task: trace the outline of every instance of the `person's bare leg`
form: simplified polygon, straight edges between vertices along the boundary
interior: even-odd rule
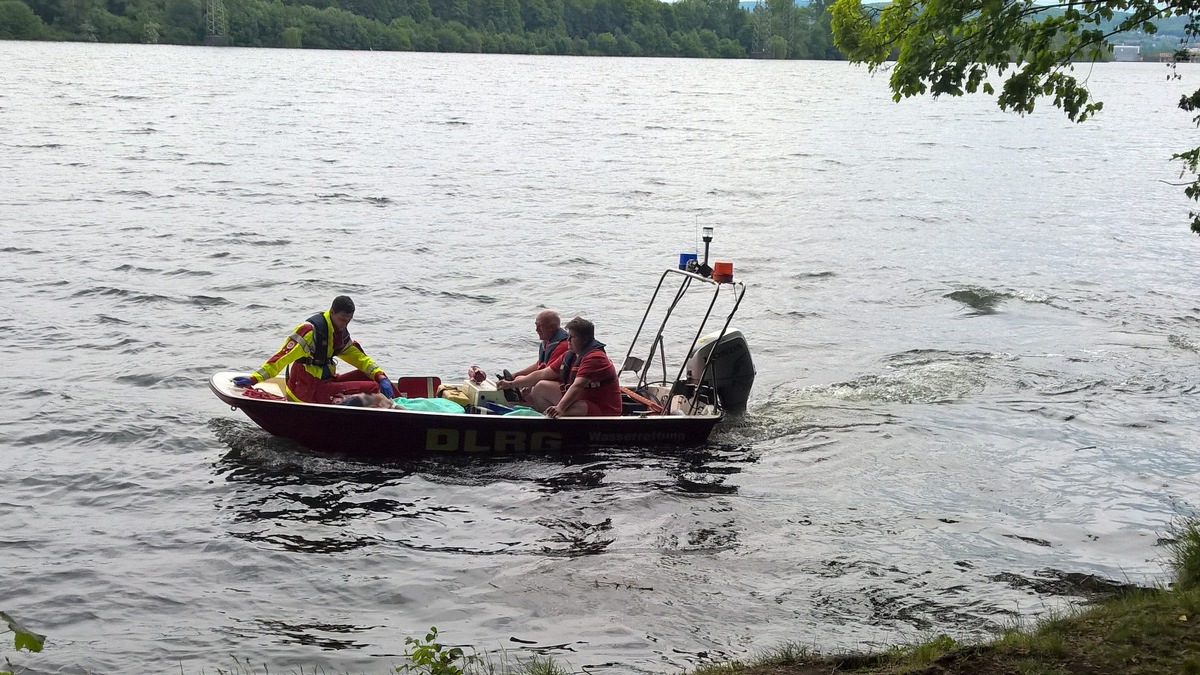
[[[588,408],[586,402],[581,400],[576,400],[570,407],[565,410],[559,410],[559,416],[588,416]]]
[[[549,406],[557,404],[562,395],[558,381],[544,380],[536,383],[530,390],[529,399],[529,406],[540,412],[544,412]]]

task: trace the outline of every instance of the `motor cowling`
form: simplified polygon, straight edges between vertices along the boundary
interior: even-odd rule
[[[690,385],[706,385],[715,389],[722,407],[729,413],[740,413],[745,411],[756,373],[747,341],[739,331],[731,330],[724,334],[714,333],[701,337],[689,358],[687,373]],[[705,363],[709,366],[706,372]]]

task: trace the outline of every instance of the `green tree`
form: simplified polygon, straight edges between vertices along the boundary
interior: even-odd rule
[[[833,43],[830,25],[829,0],[812,0],[807,6],[798,9],[799,27],[794,44],[796,57],[810,59],[839,59],[844,57]]]
[[[706,25],[708,16],[708,7],[698,0],[682,0],[672,4],[672,12],[674,20],[674,29],[682,31],[689,31],[696,30]]]
[[[45,33],[46,28],[41,18],[28,6],[19,0],[5,0],[0,2],[0,39],[40,39]]]
[[[146,35],[143,26],[131,19],[114,15],[106,10],[98,9],[93,11],[89,19],[84,21],[80,28],[80,32],[86,39],[111,43],[124,43],[141,42]]]
[[[433,32],[436,39],[436,51],[447,52],[468,52],[468,46],[466,41],[460,32],[453,29],[448,25],[444,25]]]
[[[408,0],[405,5],[405,9],[404,14],[413,18],[418,22],[424,22],[429,20],[433,14],[429,0]]]
[[[721,58],[742,58],[747,55],[746,50],[742,43],[733,39],[725,38],[720,40],[718,54]]]
[[[694,58],[703,58],[708,56],[708,55],[700,38],[695,31],[684,33],[678,31],[670,35],[678,50],[678,55]]]
[[[29,0],[25,3],[47,25],[54,24],[66,11],[64,0]]]
[[[774,35],[767,40],[766,51],[772,59],[786,59],[788,51],[788,44],[786,39],[780,35]]]
[[[957,96],[981,91],[996,96],[1000,109],[1025,114],[1033,111],[1039,99],[1049,99],[1073,121],[1082,122],[1102,109],[1102,102],[1092,99],[1086,85],[1071,73],[1073,62],[1102,60],[1110,50],[1107,40],[1117,33],[1136,31],[1156,33],[1160,22],[1177,16],[1185,19],[1185,44],[1200,36],[1200,3],[1195,0],[1095,0],[1047,5],[1030,0],[897,0],[880,10],[863,7],[861,0],[837,0],[832,9],[832,28],[835,44],[855,62],[866,64],[871,71],[879,70],[892,55],[897,59],[888,79],[895,100],[924,94]],[[1173,155],[1193,177],[1184,192],[1192,200],[1200,200],[1200,147]],[[1182,97],[1178,107],[1189,112],[1200,112],[1200,89]],[[1200,235],[1200,212],[1192,211],[1191,230]],[[1000,80],[998,94],[992,78]],[[1200,113],[1192,121],[1200,126]]]
[[[301,28],[294,26],[284,28],[280,36],[280,46],[284,48],[294,49],[298,49],[302,48],[302,38],[303,32]]]
[[[403,0],[341,0],[340,7],[351,12],[385,23],[404,15],[408,9],[407,3]]]
[[[492,26],[492,32],[504,33],[520,31],[524,28],[518,3],[514,0],[482,0],[481,7],[484,21]]]
[[[618,30],[615,35],[617,42],[617,53],[622,56],[640,56],[642,52],[641,47],[632,39],[624,33]]]
[[[632,25],[631,37],[641,48],[643,54],[650,56],[663,56],[673,54],[676,48],[662,23],[646,24],[639,22]]]
[[[798,19],[799,10],[795,5],[794,0],[766,0],[766,17],[768,22],[770,35],[781,37],[785,40],[785,45],[790,45],[794,40]],[[768,45],[768,52],[772,52],[772,58],[786,58],[782,56],[776,56]]]
[[[233,44],[251,47],[306,47],[332,49],[369,49],[584,55],[744,57],[753,44],[761,53],[767,35],[759,38],[759,22],[732,0],[432,0],[225,0],[225,33]],[[36,34],[37,22],[30,23],[27,7],[40,22],[42,39],[86,39],[113,42],[142,41],[193,44],[203,41],[206,29],[203,0],[3,0],[1,34]],[[779,6],[775,16],[787,41],[784,52],[789,59],[820,52],[817,21],[795,8],[793,0],[764,0]],[[810,0],[823,6],[829,0]],[[828,16],[814,10],[811,16]]]
[[[525,26],[530,30],[535,30],[554,27],[562,22],[562,8],[561,3],[555,4],[549,3],[544,0],[526,0],[522,4],[522,18]]]
[[[100,8],[106,10],[116,16],[126,18],[140,24],[153,21],[160,24],[160,29],[164,18],[163,4],[162,0],[105,0],[100,3]]]
[[[720,38],[735,38],[739,32],[749,19],[749,13],[740,7],[737,0],[699,0],[707,7],[706,27],[715,31]]]
[[[389,24],[383,36],[383,49],[393,51],[411,51],[413,47],[412,37],[416,30],[416,22],[410,17],[403,17],[394,20]]]
[[[181,31],[191,39],[187,41],[197,41],[203,36],[204,26],[203,10],[199,0],[166,0],[163,13],[167,24]]]
[[[595,36],[591,41],[593,50],[594,49],[601,54],[610,56],[618,54],[617,38],[611,33],[606,32]]]

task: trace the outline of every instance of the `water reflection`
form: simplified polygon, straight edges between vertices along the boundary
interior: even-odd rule
[[[369,632],[373,627],[320,622],[292,623],[276,619],[253,619],[242,624],[240,628],[235,630],[239,637],[244,638],[260,635],[274,637],[276,642],[283,644],[299,644],[313,646],[326,650],[360,649],[370,645],[344,637],[330,637],[320,633],[344,635]]]
[[[965,587],[956,587],[952,590],[943,589],[942,593],[954,596],[945,602],[933,599],[926,594],[917,594],[902,586],[900,590],[893,591],[882,587],[867,587],[857,594],[829,593],[819,590],[814,595],[813,617],[843,625],[910,626],[919,631],[929,631],[940,625],[955,626],[957,630],[981,633],[993,633],[1003,628],[1003,623],[1018,615],[1015,611],[984,601],[966,601],[957,595],[967,592]]]
[[[1072,596],[1093,599],[1113,596],[1138,587],[1134,584],[1116,581],[1085,573],[1067,572],[1055,569],[1040,569],[1028,575],[1004,572],[988,577],[992,581],[1003,582],[1017,589],[1027,589],[1042,595]]]
[[[596,554],[604,552],[615,540],[611,535],[612,518],[605,518],[602,522],[591,523],[556,517],[538,518],[535,522],[545,527],[553,533],[551,538],[554,545],[545,545],[542,552],[551,555],[567,555],[571,556]]]
[[[621,504],[649,493],[704,499],[735,494],[739,488],[729,480],[757,457],[740,446],[715,446],[671,453],[623,448],[557,457],[498,458],[467,456],[432,456],[386,464],[369,463],[315,454],[287,441],[272,437],[245,422],[214,418],[209,427],[230,449],[214,466],[214,472],[233,488],[221,495],[219,507],[231,512],[230,535],[268,548],[301,553],[329,554],[363,549],[392,548],[467,555],[529,555],[567,557],[595,555],[607,551],[617,539],[611,515],[622,513]],[[705,518],[674,536],[673,548],[714,550],[731,547],[738,539],[732,517],[714,525]]]

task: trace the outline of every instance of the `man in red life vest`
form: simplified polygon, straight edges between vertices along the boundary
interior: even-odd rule
[[[395,395],[392,384],[386,375],[350,336],[347,327],[352,320],[355,309],[353,301],[348,296],[337,296],[328,311],[314,315],[295,328],[281,349],[250,376],[235,377],[232,382],[238,387],[248,387],[272,377],[290,365],[284,391],[290,400],[314,403],[333,403],[336,398],[356,394],[381,393],[390,399]],[[356,368],[351,372],[336,374],[336,356]]]
[[[621,412],[621,396],[615,368],[605,352],[605,345],[595,340],[593,323],[578,316],[566,324],[570,351],[560,360],[533,372],[498,384],[500,389],[530,387],[530,404],[550,417],[569,416],[618,416]]]
[[[569,350],[568,337],[568,332],[561,327],[561,320],[559,314],[555,311],[547,309],[538,313],[535,319],[535,330],[540,340],[537,358],[535,362],[512,374],[513,378],[527,375],[560,361]],[[528,388],[519,390],[521,400],[528,400],[529,392]]]

